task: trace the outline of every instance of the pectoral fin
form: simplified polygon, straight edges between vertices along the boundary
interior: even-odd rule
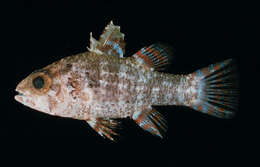
[[[120,26],[115,26],[112,21],[111,21],[109,25],[106,26],[104,31],[100,37],[99,41],[98,41],[92,37],[92,32],[90,35],[90,46],[89,51],[91,51],[100,54],[104,54],[116,56],[120,57],[124,57],[123,56],[125,52],[125,49],[124,34],[120,32]]]
[[[113,135],[118,135],[115,131],[117,127],[118,127],[120,122],[115,120],[110,119],[96,118],[90,118],[87,122],[95,131],[103,137],[105,137],[113,141],[114,141]]]
[[[144,110],[139,112],[135,112],[132,116],[132,118],[140,127],[146,131],[147,131],[162,138],[167,129],[166,121],[165,120],[161,114],[153,108],[148,108]]]

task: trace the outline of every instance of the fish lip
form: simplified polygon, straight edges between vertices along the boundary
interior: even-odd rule
[[[14,96],[14,99],[19,102],[22,103],[24,95],[20,90],[16,89],[15,91],[17,92],[17,95]]]
[[[24,95],[20,90],[16,89],[15,92],[16,90],[17,94],[16,96],[24,96]]]

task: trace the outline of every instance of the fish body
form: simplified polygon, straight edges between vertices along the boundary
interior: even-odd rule
[[[72,118],[87,121],[89,125],[101,135],[113,140],[113,135],[116,135],[115,128],[119,126],[118,121],[114,118],[131,118],[142,128],[155,135],[162,137],[167,128],[166,122],[161,114],[151,106],[172,105],[181,105],[191,107],[199,111],[222,118],[228,118],[232,117],[234,112],[233,108],[237,106],[238,89],[230,79],[235,76],[233,72],[234,66],[231,59],[210,66],[186,75],[176,75],[159,72],[168,64],[171,56],[171,52],[169,48],[161,44],[156,44],[143,48],[131,57],[123,57],[124,53],[124,35],[120,31],[120,26],[115,26],[111,23],[106,27],[98,42],[93,38],[91,34],[89,51],[72,56],[64,58],[32,73],[17,85],[16,91],[20,92],[14,98],[25,105],[42,112],[53,115]]]

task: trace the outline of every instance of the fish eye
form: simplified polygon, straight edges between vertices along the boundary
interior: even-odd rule
[[[31,90],[38,94],[42,94],[47,92],[51,86],[52,84],[52,80],[50,76],[45,72],[37,72],[32,74],[30,82],[31,82],[31,88],[32,88]]]
[[[33,82],[33,84],[34,88],[39,89],[43,88],[45,83],[43,78],[41,76],[37,76],[39,77],[34,78],[32,82]]]

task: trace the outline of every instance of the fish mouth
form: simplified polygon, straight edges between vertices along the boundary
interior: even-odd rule
[[[14,97],[16,101],[21,102],[23,101],[24,94],[20,91],[16,89],[17,95],[14,96],[16,97]]]
[[[17,94],[17,96],[24,96],[24,93],[20,90],[16,88],[15,90]]]
[[[19,92],[18,93],[17,95],[19,96],[23,96],[23,93]]]

